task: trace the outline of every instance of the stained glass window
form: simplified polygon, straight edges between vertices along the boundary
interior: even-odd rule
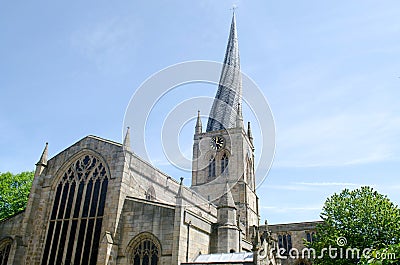
[[[152,234],[148,233],[143,233],[138,236],[132,240],[128,247],[129,249],[129,264],[136,265],[156,265],[160,264],[161,248],[157,239]]]
[[[108,186],[108,175],[104,164],[99,159],[92,155],[87,154],[82,156],[70,165],[63,173],[55,189],[55,195],[49,223],[42,260],[42,265],[65,264],[85,264],[92,265],[96,264],[102,223],[107,190]]]

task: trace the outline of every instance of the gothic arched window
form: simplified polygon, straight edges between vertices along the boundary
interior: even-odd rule
[[[315,241],[315,232],[308,232],[306,233],[307,241],[310,243]]]
[[[216,177],[215,163],[215,159],[216,158],[212,157],[209,162],[208,169],[208,176],[209,178],[213,178]]]
[[[68,167],[63,173],[56,187],[54,200],[49,222],[46,240],[42,260],[42,265],[63,264],[85,264],[92,265],[96,264],[105,203],[108,184],[108,175],[105,165],[97,157],[87,154],[81,156]]]
[[[0,265],[7,265],[7,262],[9,257],[12,241],[10,238],[9,238],[2,240],[0,243]]]
[[[156,265],[160,264],[161,247],[157,238],[153,235],[145,232],[132,239],[128,246],[129,258],[129,264],[134,265]]]
[[[287,256],[292,248],[292,244],[291,235],[289,234],[285,234],[283,235],[278,235],[278,242],[279,248],[284,250],[284,254]]]
[[[221,174],[224,175],[228,175],[229,171],[228,173],[228,165],[229,161],[228,156],[224,153],[221,159]]]

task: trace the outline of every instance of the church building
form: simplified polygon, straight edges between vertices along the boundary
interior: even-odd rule
[[[49,159],[47,144],[37,164],[26,210],[12,217],[0,222],[0,264],[31,265],[93,265],[97,264],[134,265],[217,264],[280,264],[274,257],[260,258],[259,250],[266,247],[266,241],[260,242],[260,228],[259,202],[255,187],[254,158],[254,147],[250,124],[244,125],[242,114],[242,83],[235,15],[233,15],[224,62],[217,91],[207,124],[204,129],[199,114],[194,131],[192,174],[191,187],[183,186],[183,179],[177,181],[138,156],[130,145],[130,133],[128,128],[123,143],[119,143],[91,135],[85,137]]]

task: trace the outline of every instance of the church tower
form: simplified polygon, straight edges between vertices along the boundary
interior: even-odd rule
[[[251,239],[251,227],[259,225],[258,199],[255,188],[254,163],[254,151],[253,140],[249,123],[247,132],[244,128],[242,113],[242,82],[235,14],[233,14],[228,42],[218,88],[208,119],[206,130],[203,133],[200,112],[198,116],[195,129],[193,149],[192,176],[192,188],[210,201],[220,207],[221,196],[225,196],[227,183],[236,208],[237,227],[242,233],[241,238],[248,241]]]

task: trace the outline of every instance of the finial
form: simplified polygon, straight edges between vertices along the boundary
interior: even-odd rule
[[[46,142],[45,147],[38,162],[37,161],[36,166],[47,166],[48,154],[48,142]]]
[[[236,4],[233,4],[231,9],[233,13],[234,14],[235,14],[235,10],[238,8]]]
[[[253,247],[253,251],[257,251],[259,248],[259,244],[260,240],[259,235],[259,230],[257,226],[255,225],[253,225],[253,243],[252,241]]]
[[[236,127],[241,128],[243,128],[243,118],[242,116],[241,105],[239,101],[237,108],[236,124]]]
[[[200,114],[200,110],[198,110],[197,120],[195,128],[195,134],[201,134],[202,132],[202,124]]]
[[[238,115],[242,117],[242,107],[240,102],[238,102],[237,111]]]
[[[124,150],[129,151],[131,151],[130,142],[130,128],[128,125],[124,140],[123,145]]]
[[[253,143],[253,138],[251,128],[250,122],[248,122],[248,132],[247,130],[248,137],[251,143]]]
[[[183,182],[184,178],[182,176],[180,179],[180,182],[176,197],[177,199],[177,204],[182,204],[182,200],[183,196],[182,197],[183,189]]]

